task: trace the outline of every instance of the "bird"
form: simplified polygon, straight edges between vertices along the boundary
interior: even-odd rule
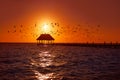
[[[16,28],[15,24],[13,27]]]
[[[97,27],[100,27],[100,25],[97,25]]]
[[[22,28],[24,26],[21,25],[20,27]]]
[[[22,32],[20,29],[20,34]]]
[[[81,26],[79,23],[78,26]]]
[[[55,25],[57,24],[56,22]]]
[[[35,28],[37,26],[35,23]]]

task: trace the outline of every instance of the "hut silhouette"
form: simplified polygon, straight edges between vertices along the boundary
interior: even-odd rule
[[[49,34],[42,34],[35,40],[37,40],[37,44],[53,44],[53,43],[55,39]]]

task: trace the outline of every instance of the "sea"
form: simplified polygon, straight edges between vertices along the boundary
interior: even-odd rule
[[[55,45],[39,45],[27,43],[26,44],[22,43],[12,43],[6,44],[8,43],[3,43],[1,44],[0,45],[0,80],[120,80],[120,48],[115,48],[95,47],[83,47],[79,46]]]

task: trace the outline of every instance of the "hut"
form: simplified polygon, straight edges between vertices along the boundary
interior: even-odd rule
[[[55,39],[49,34],[42,34],[35,40],[37,40],[37,44],[53,44],[53,43]]]

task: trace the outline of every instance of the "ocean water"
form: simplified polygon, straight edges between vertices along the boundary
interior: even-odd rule
[[[38,46],[35,44],[0,44],[0,80],[120,80],[120,49],[110,48],[102,48],[88,47],[72,46],[68,46],[50,45]]]

